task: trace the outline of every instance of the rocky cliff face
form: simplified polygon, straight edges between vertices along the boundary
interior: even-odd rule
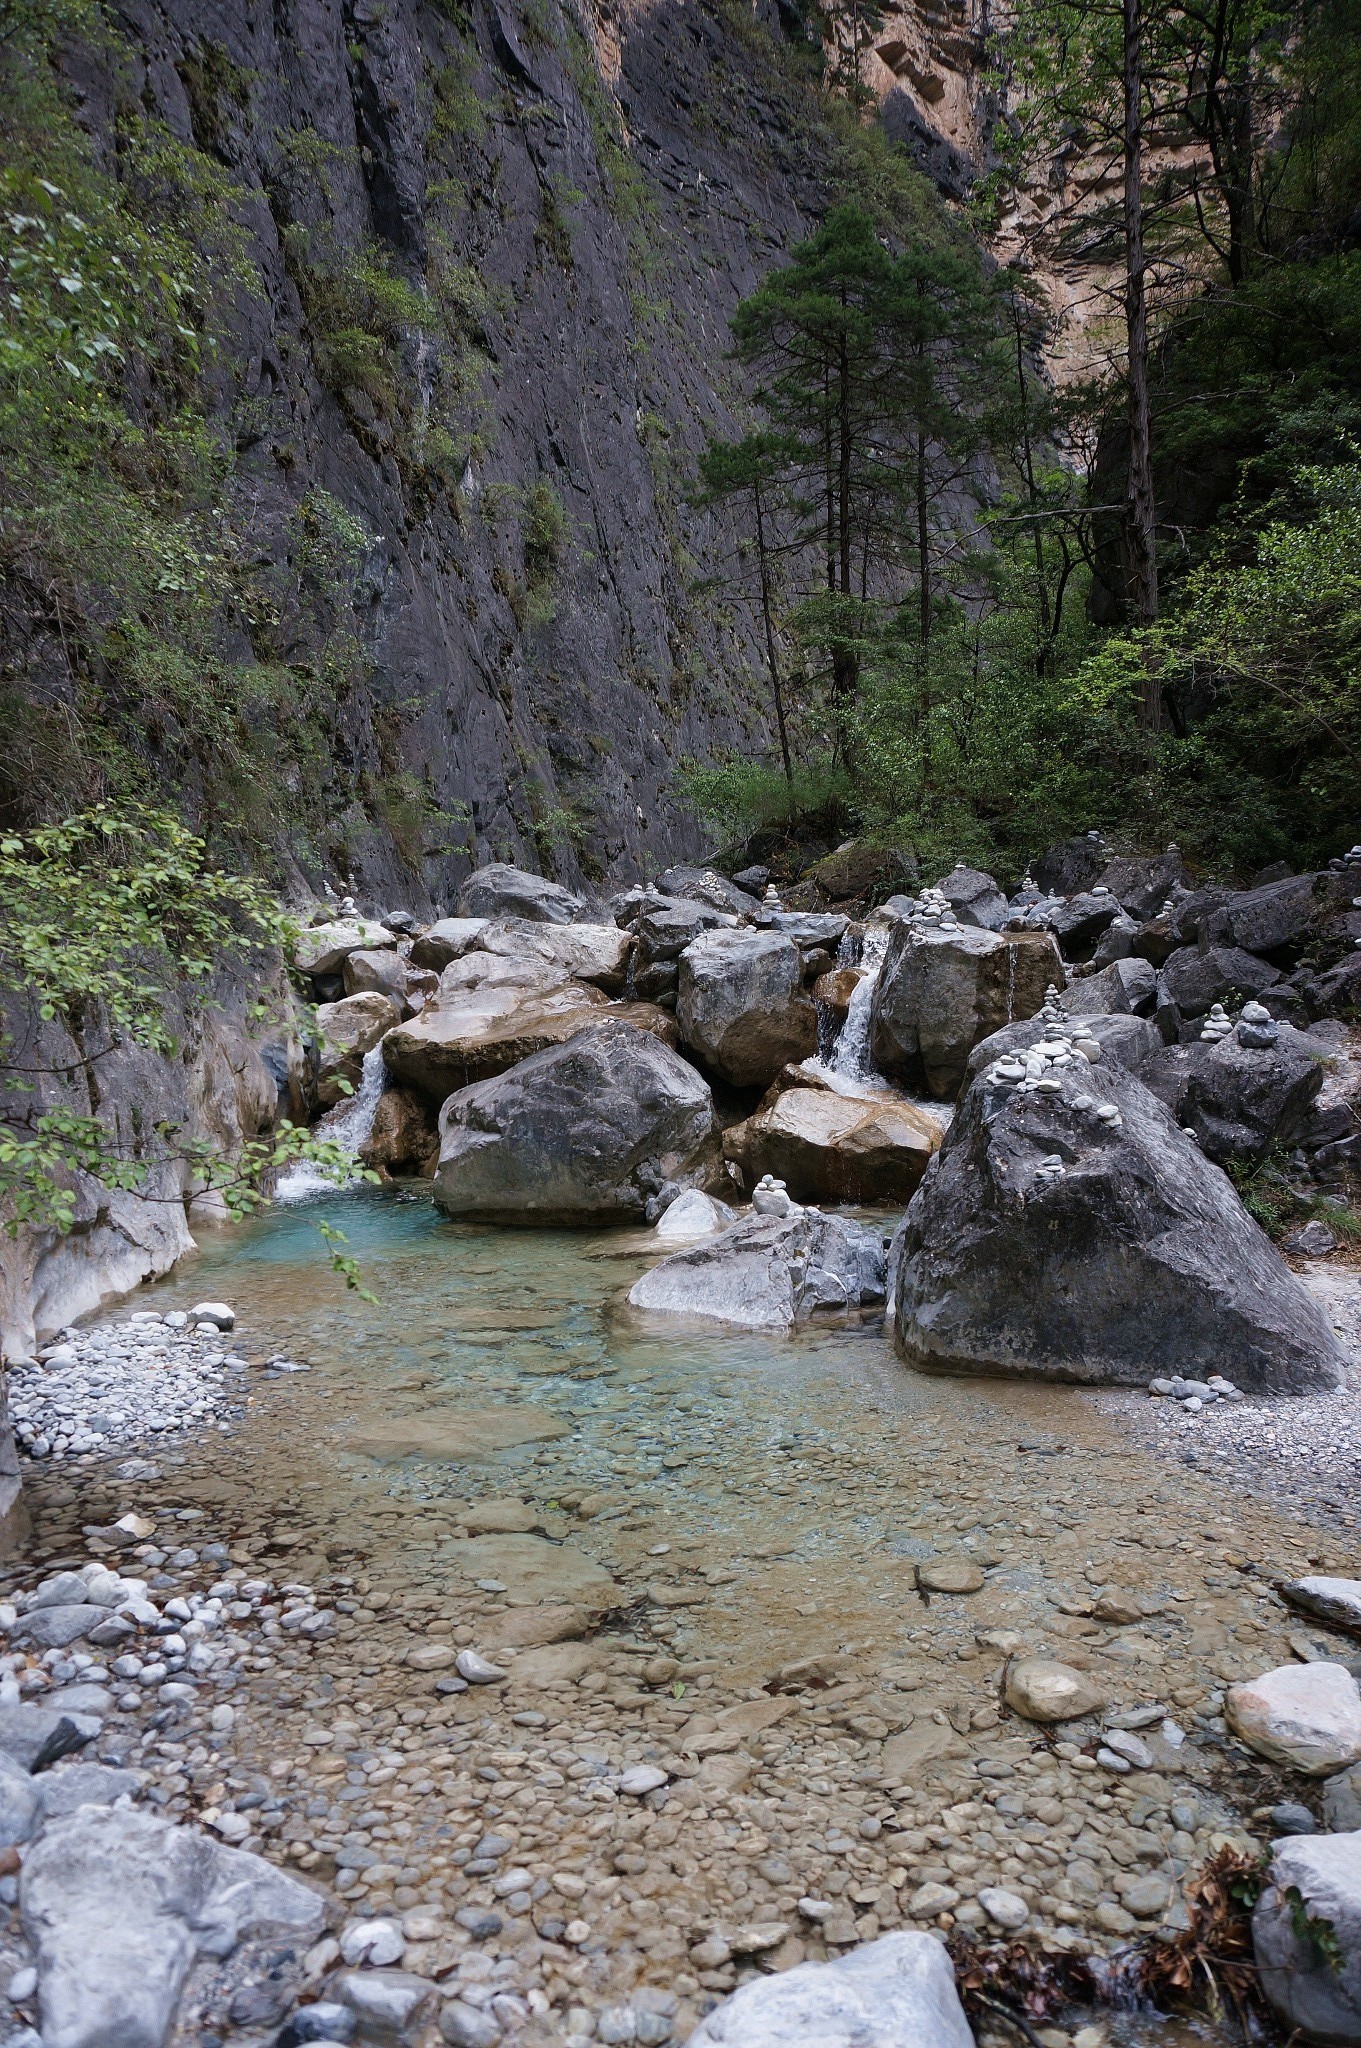
[[[697,830],[670,793],[679,758],[766,738],[758,656],[744,600],[695,585],[731,554],[731,539],[686,500],[705,430],[729,425],[738,391],[725,353],[731,308],[826,205],[829,147],[812,97],[798,85],[779,36],[734,0],[682,0],[584,18],[568,0],[395,0],[281,0],[273,8],[214,0],[131,0],[117,10],[132,68],[120,81],[75,60],[86,124],[113,148],[119,94],[130,91],[180,138],[222,167],[243,195],[236,206],[259,285],[243,291],[215,402],[235,438],[237,471],[265,556],[296,546],[299,512],[324,491],[367,530],[355,666],[337,686],[329,749],[340,765],[338,813],[313,842],[329,874],[379,901],[441,902],[470,866],[512,857],[577,883],[602,883],[695,849]]]

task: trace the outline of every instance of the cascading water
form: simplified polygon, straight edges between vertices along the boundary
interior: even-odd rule
[[[342,1147],[351,1158],[357,1158],[360,1149],[371,1133],[378,1104],[386,1082],[386,1075],[380,1046],[375,1046],[364,1056],[359,1087],[350,1099],[327,1113],[316,1125],[316,1134]],[[275,1187],[275,1199],[282,1202],[295,1201],[314,1194],[334,1191],[337,1183],[306,1162],[298,1162],[284,1173]]]
[[[862,972],[850,999],[845,1020],[825,1064],[829,1072],[849,1082],[863,1084],[878,1079],[870,1051],[870,1027],[872,1002],[889,935],[887,926],[870,926],[864,934],[859,965]]]

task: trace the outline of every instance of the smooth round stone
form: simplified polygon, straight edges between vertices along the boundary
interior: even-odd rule
[[[958,1557],[943,1557],[924,1561],[917,1566],[917,1582],[923,1591],[945,1594],[967,1595],[981,1590],[985,1582],[985,1576],[981,1568],[970,1559]]]
[[[666,1772],[652,1765],[636,1765],[625,1771],[619,1782],[620,1791],[633,1797],[643,1797],[667,1784],[668,1780]]]
[[[464,1649],[458,1653],[455,1663],[458,1674],[471,1684],[493,1684],[504,1680],[507,1674],[503,1668],[495,1666],[471,1649]]]
[[[1022,1717],[1040,1722],[1060,1722],[1103,1710],[1108,1705],[1108,1695],[1095,1678],[1059,1662],[1040,1658],[1019,1659],[1008,1670],[1005,1690],[1008,1704]]]
[[[1026,1924],[1030,1917],[1030,1911],[1025,1901],[1016,1894],[1002,1887],[983,1887],[977,1894],[978,1903],[995,1924],[1007,1930],[1018,1930]]]

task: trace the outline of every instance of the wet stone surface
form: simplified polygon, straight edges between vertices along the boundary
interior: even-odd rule
[[[139,1802],[322,1884],[342,1902],[333,1942],[196,1977],[176,2042],[266,2043],[298,1996],[413,2014],[408,2038],[551,2043],[592,2040],[680,2041],[734,1984],[907,1927],[1031,1941],[1049,1953],[1118,1951],[1143,1932],[1184,1925],[1183,1879],[1222,1844],[1265,1841],[1273,1804],[1318,1793],[1246,1753],[1221,1718],[1226,1687],[1307,1652],[1352,1659],[1346,1639],[1285,1609],[1271,1582],[1358,1565],[1347,1528],[1248,1493],[1141,1440],[1147,1399],[921,1380],[872,1331],[819,1328],[796,1339],[658,1326],[621,1305],[653,1247],[640,1236],[528,1235],[441,1224],[419,1200],[357,1196],[248,1225],[144,1300],[173,1311],[212,1293],[238,1310],[229,1343],[248,1364],[227,1430],[160,1432],[29,1468],[36,1542],[2,1584],[0,1700],[100,1687],[100,1733],[81,1755],[143,1773]],[[28,1644],[23,1611],[40,1580],[96,1563],[145,1585],[144,1612],[121,1643]],[[1105,1705],[1053,1725],[1024,1720],[1006,1703],[1006,1668],[1026,1657],[1063,1664]],[[317,1212],[345,1227],[380,1306],[343,1297],[313,1246]],[[564,1433],[468,1432],[459,1418],[521,1410],[550,1418]],[[443,1410],[437,1457],[410,1451],[397,1424]],[[14,1927],[0,1941],[0,1986],[28,1962]],[[313,1371],[267,1378],[254,1363],[305,1359]]]

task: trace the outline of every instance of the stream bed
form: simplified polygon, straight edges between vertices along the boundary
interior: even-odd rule
[[[351,1190],[300,1201],[207,1240],[200,1256],[119,1312],[223,1299],[236,1310],[231,1426],[29,1469],[38,1559],[84,1557],[83,1533],[131,1511],[157,1523],[143,1565],[235,1584],[247,1623],[213,1726],[209,1706],[128,1724],[124,1755],[152,1773],[163,1812],[195,1816],[341,1890],[356,1913],[404,1922],[403,1969],[432,1977],[513,2041],[683,2040],[701,2012],[752,1971],[823,1957],[904,1924],[1029,1942],[1056,1966],[1186,1925],[1181,1881],[1224,1846],[1261,1846],[1273,1802],[1302,1794],[1226,1739],[1219,1711],[1224,1684],[1303,1654],[1348,1654],[1324,1629],[1299,1630],[1269,1582],[1309,1569],[1355,1570],[1352,1539],[1157,1452],[1131,1428],[1133,1396],[924,1378],[904,1370],[877,1327],[821,1328],[790,1339],[642,1317],[623,1298],[657,1248],[650,1233],[521,1232],[448,1223],[421,1192]],[[1062,1658],[1139,1728],[1149,1765],[1119,1775],[1096,1763],[1100,1716],[1050,1729],[1018,1719],[1000,1697],[1005,1662],[1017,1650]],[[1050,2048],[1092,2022],[1124,2039],[1210,2038],[1203,2024],[1067,2009],[1033,2016]],[[346,1292],[326,1262],[316,1222],[343,1230],[376,1304]],[[462,1688],[451,1666],[472,1647],[507,1676]],[[917,1569],[934,1565],[977,1591],[921,1592]],[[620,1777],[641,1767],[666,1781],[637,1794]]]

